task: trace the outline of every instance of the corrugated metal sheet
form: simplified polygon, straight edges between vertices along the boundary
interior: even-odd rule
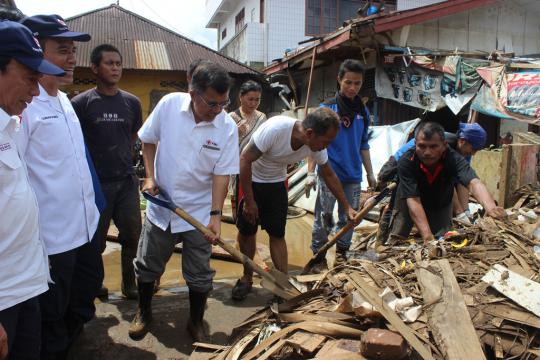
[[[105,8],[99,9],[67,19],[68,26],[74,31],[83,31],[91,34],[92,40],[86,43],[78,43],[78,66],[85,67],[90,67],[90,54],[93,48],[104,43],[109,43],[117,47],[123,56],[123,68],[128,69],[155,70],[174,70],[187,71],[188,65],[195,59],[207,59],[223,66],[230,72],[241,74],[247,73],[258,74],[255,70],[202,45],[180,35],[139,15],[113,4]]]
[[[161,42],[143,41],[135,40],[134,43],[135,58],[137,67],[142,69],[163,70],[171,70],[171,66],[165,44]]]

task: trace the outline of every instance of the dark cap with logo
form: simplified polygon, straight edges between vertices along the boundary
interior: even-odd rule
[[[37,40],[32,34],[28,28],[16,22],[10,21],[0,21],[0,56],[12,58],[24,65],[34,70],[44,74],[60,76],[65,74],[64,70],[51,63],[44,59],[42,50]]]
[[[37,15],[35,16],[28,17],[21,21],[24,25],[28,27],[37,38],[61,38],[70,39],[76,41],[85,42],[90,41],[91,37],[90,35],[86,33],[70,31],[63,18],[58,15]]]

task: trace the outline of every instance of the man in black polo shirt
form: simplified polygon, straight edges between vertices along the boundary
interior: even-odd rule
[[[95,165],[100,182],[107,201],[107,207],[101,214],[95,237],[101,242],[103,252],[106,246],[106,238],[111,219],[113,220],[119,231],[118,239],[122,246],[121,258],[122,274],[122,293],[128,298],[133,299],[137,298],[137,290],[132,262],[136,255],[138,242],[141,230],[141,222],[139,192],[139,181],[134,172],[132,152],[134,142],[137,138],[137,132],[142,124],[142,111],[139,99],[130,93],[120,90],[118,86],[122,73],[122,55],[113,45],[103,44],[95,48],[91,54],[91,68],[96,76],[97,84],[96,88],[86,91],[72,99],[73,106],[80,120],[85,140]],[[102,294],[106,295],[106,288],[102,288]]]
[[[505,210],[496,205],[484,184],[479,180],[467,161],[447,144],[443,128],[435,123],[427,122],[420,125],[415,133],[416,145],[402,156],[398,162],[398,172],[399,182],[391,227],[391,238],[407,238],[413,226],[415,224],[425,244],[450,229],[452,225],[452,201],[456,182],[466,187],[484,208],[488,216],[500,218],[505,216]]]

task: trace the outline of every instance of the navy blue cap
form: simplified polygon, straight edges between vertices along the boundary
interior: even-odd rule
[[[65,71],[59,67],[51,63],[44,59],[43,52],[36,38],[33,37],[29,29],[17,22],[9,21],[0,21],[0,56],[10,57],[34,70],[44,74],[60,76],[65,75]]]
[[[459,128],[458,137],[465,140],[471,144],[474,150],[481,150],[485,145],[487,137],[486,131],[477,123],[471,123],[473,124],[465,123],[460,123]]]
[[[28,27],[36,37],[41,38],[49,37],[54,38],[64,38],[82,42],[90,41],[91,37],[90,35],[86,33],[70,31],[63,18],[58,15],[37,15],[35,16],[27,17],[20,22]]]

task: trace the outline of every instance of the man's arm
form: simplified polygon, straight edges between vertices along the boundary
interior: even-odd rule
[[[483,207],[486,211],[486,215],[496,218],[505,218],[506,214],[505,210],[501,207],[497,206],[494,201],[486,187],[478,178],[474,178],[474,179],[470,181],[469,186],[468,185],[469,190],[476,199]]]
[[[350,205],[345,195],[341,182],[328,163],[327,161],[324,165],[319,165],[321,175],[324,179],[325,183],[337,200],[341,206],[348,210],[347,211],[348,217],[351,222],[355,218],[356,212]]]
[[[363,149],[365,150],[361,150],[361,154],[363,165],[366,171],[366,175],[369,187],[373,189],[376,187],[376,179],[373,172],[371,159],[370,154],[370,150],[368,149]]]
[[[252,187],[252,163],[262,156],[262,151],[259,150],[252,139],[241,153],[240,158],[240,172],[239,177],[240,183],[244,192],[244,204],[243,213],[247,220],[254,224],[256,221],[258,214],[258,210],[256,202],[255,203]]]
[[[7,334],[4,328],[0,322],[0,360],[2,360],[6,358],[8,353],[8,339]]]
[[[315,172],[316,164],[312,157],[310,156],[309,155],[306,159],[308,168],[308,171],[304,187],[305,195],[308,199],[309,198],[311,190],[312,189],[316,190],[316,179]]]
[[[407,198],[406,201],[409,211],[409,213],[421,236],[425,243],[426,243],[434,239],[434,237],[430,228],[428,220],[424,209],[422,205],[419,197],[413,197],[411,198]]]
[[[221,212],[223,208],[224,201],[226,197],[228,189],[229,179],[230,175],[218,175],[214,174],[212,178],[212,203],[211,210],[214,211],[219,209],[220,213],[215,215],[211,215],[210,220],[208,227],[215,235],[214,237],[206,237],[211,243],[215,243],[219,239],[221,231]]]
[[[147,191],[153,195],[158,195],[159,191],[158,187],[155,181],[154,170],[154,164],[156,152],[157,147],[156,144],[142,142],[142,149],[144,164],[145,165],[146,177],[144,181],[143,186],[141,191]]]

